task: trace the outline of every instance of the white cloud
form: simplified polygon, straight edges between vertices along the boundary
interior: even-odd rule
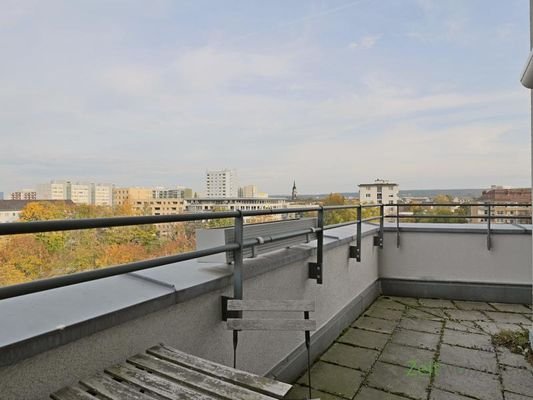
[[[368,49],[373,48],[381,37],[381,33],[376,35],[367,35],[362,37],[358,40],[350,43],[348,46],[351,49],[355,49],[359,48]]]

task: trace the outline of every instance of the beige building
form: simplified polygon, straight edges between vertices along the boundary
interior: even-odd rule
[[[524,217],[524,216],[531,217],[531,208],[520,204],[512,204],[514,205],[505,206],[491,205],[491,214],[492,218],[491,223],[508,224],[531,224],[531,218],[529,219],[516,218],[517,216]],[[472,216],[488,216],[488,206],[472,206],[470,212]],[[471,219],[471,223],[486,223],[488,219],[484,218]]]
[[[136,202],[141,201],[150,201],[153,197],[152,188],[128,187],[121,188],[114,188],[113,191],[114,205],[121,206],[128,202],[133,206]]]
[[[31,189],[22,189],[22,190],[14,192],[11,193],[11,200],[36,200],[37,198],[37,192]]]

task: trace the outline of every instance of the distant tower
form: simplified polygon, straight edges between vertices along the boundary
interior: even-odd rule
[[[296,200],[297,194],[297,190],[296,185],[294,180],[293,183],[291,199],[293,200]]]

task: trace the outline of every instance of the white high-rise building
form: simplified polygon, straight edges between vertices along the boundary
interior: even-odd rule
[[[66,200],[68,199],[67,195],[68,191],[67,189],[68,185],[68,181],[50,181],[52,182],[37,185],[37,200]]]
[[[113,185],[109,184],[92,184],[91,189],[92,189],[91,198],[91,204],[101,206],[113,206],[114,202],[113,201]]]
[[[399,199],[399,185],[382,179],[376,179],[373,183],[363,184],[359,184],[359,198],[361,204],[383,204],[385,205],[384,209],[385,215],[391,215],[396,213],[396,207],[386,206],[388,204],[396,204]]]
[[[236,171],[232,169],[225,169],[221,170],[211,170],[206,172],[206,198],[234,198],[238,197],[238,184]]]

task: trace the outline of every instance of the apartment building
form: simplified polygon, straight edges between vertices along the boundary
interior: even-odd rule
[[[35,190],[29,189],[23,189],[19,191],[12,192],[10,196],[11,200],[36,200],[37,198],[37,193]]]
[[[359,199],[361,204],[383,204],[385,205],[398,203],[399,197],[399,185],[389,181],[381,179],[377,179],[372,183],[367,183],[359,184]],[[396,207],[385,206],[384,209],[385,214],[396,214]]]
[[[109,184],[80,182],[74,182],[66,181],[50,181],[52,182],[37,185],[36,200],[71,200],[76,204],[84,204],[102,206],[113,206],[113,185]]]
[[[132,205],[139,201],[148,201],[152,199],[153,193],[153,188],[129,187],[123,187],[121,188],[114,188],[113,191],[114,205],[121,206],[128,202]]]
[[[531,207],[525,205],[531,204],[531,189],[527,188],[505,188],[501,186],[492,185],[490,189],[483,191],[479,201],[486,203],[494,203],[490,208],[490,213],[493,218],[491,223],[524,224],[530,224],[532,219],[515,218],[518,217],[531,217]],[[488,216],[489,210],[489,206],[472,206],[470,212],[474,216]],[[482,218],[472,219],[471,222],[476,223],[486,223],[488,219]],[[497,205],[502,203],[509,204],[508,206]]]
[[[206,171],[206,198],[238,198],[238,184],[236,171],[232,169],[224,169],[222,170],[210,170]]]
[[[186,199],[185,210],[189,212],[216,211],[249,210],[260,210],[286,208],[287,206],[287,200],[280,198],[231,198],[195,198],[195,199]]]

